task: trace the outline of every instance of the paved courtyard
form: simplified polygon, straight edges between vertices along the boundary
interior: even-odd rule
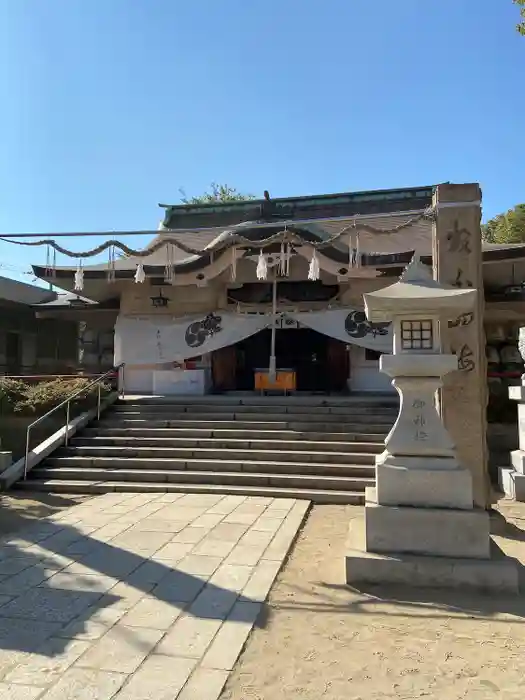
[[[0,699],[5,700],[191,700],[214,700],[219,696],[253,626],[262,624],[258,615],[306,514],[308,502],[289,499],[183,494],[109,494],[88,500],[0,540]]]

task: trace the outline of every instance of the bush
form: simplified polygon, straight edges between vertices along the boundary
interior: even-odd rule
[[[3,413],[10,413],[29,414],[44,413],[66,400],[71,394],[87,386],[93,380],[81,378],[67,379],[61,378],[32,384],[27,382],[5,378],[0,378],[0,400]],[[91,399],[97,395],[98,387],[95,385],[86,392],[78,395],[72,403],[78,404],[86,399]],[[111,390],[109,385],[101,384],[101,395],[107,394]]]
[[[26,384],[22,381],[9,378],[0,378],[0,400],[9,402],[16,401],[21,396],[22,396],[26,388]]]

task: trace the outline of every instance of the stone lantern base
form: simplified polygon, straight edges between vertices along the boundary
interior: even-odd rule
[[[467,509],[378,505],[375,489],[367,489],[365,517],[353,520],[351,524],[346,557],[346,582],[351,585],[362,583],[401,584],[430,587],[462,587],[518,593],[518,570],[515,561],[504,556],[491,539],[489,533],[489,514],[485,511],[473,508]]]

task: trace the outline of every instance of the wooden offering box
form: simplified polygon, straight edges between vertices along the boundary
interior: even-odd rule
[[[296,390],[296,372],[292,369],[278,369],[276,372],[275,381],[271,382],[270,377],[269,370],[265,369],[257,369],[255,372],[255,390],[263,392],[268,391],[281,391],[287,393]]]

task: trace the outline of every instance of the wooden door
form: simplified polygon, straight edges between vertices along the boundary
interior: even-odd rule
[[[213,352],[212,357],[212,373],[213,389],[218,392],[231,391],[236,388],[236,375],[237,363],[236,350],[235,346],[229,346],[220,349]]]
[[[347,388],[347,380],[349,376],[350,365],[349,360],[349,353],[346,344],[336,339],[330,338],[329,337],[327,347],[328,386],[330,391],[345,391]]]

